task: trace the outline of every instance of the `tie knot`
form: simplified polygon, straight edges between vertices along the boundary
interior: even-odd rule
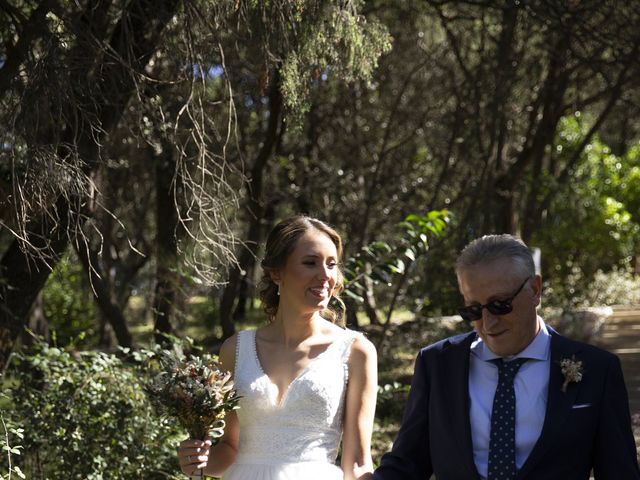
[[[490,360],[498,367],[499,371],[499,377],[500,381],[506,381],[513,382],[514,379],[517,373],[520,368],[527,360],[526,358],[518,358],[514,360],[510,361],[505,361],[501,358],[496,359]]]

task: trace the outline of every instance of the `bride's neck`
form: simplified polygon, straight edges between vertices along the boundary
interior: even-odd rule
[[[323,321],[318,312],[315,312],[309,315],[289,315],[285,312],[279,312],[275,317],[271,325],[273,334],[286,346],[296,346],[312,336],[319,331],[321,322]]]

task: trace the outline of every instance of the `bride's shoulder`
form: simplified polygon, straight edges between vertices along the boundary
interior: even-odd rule
[[[220,355],[227,354],[235,355],[235,353],[238,347],[238,342],[242,342],[246,343],[251,337],[251,335],[257,333],[258,330],[251,329],[247,329],[238,331],[226,339],[223,343],[220,350]]]
[[[219,352],[219,359],[221,364],[223,368],[233,373],[235,365],[236,352],[238,340],[241,332],[236,332],[225,340],[222,345]]]
[[[357,331],[349,330],[348,331],[353,338],[351,346],[351,356],[353,357],[354,353],[359,356],[364,360],[371,357],[376,358],[377,352],[375,346],[363,333]]]

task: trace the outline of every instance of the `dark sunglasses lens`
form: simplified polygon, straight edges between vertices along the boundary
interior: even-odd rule
[[[486,305],[486,307],[492,314],[497,315],[504,315],[509,313],[512,311],[512,307],[511,302],[499,301],[493,301]]]
[[[475,321],[482,317],[482,311],[481,307],[477,306],[468,306],[459,308],[458,312],[463,319],[468,322]]]

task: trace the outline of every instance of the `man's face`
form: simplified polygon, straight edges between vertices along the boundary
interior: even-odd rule
[[[528,280],[512,301],[512,311],[503,315],[492,314],[487,308],[482,308],[482,317],[472,323],[476,331],[492,352],[502,357],[517,354],[527,347],[539,331],[536,309],[540,302],[541,280],[538,274]],[[510,259],[501,259],[467,268],[458,272],[458,284],[466,305],[485,305],[494,300],[503,300],[511,298],[527,278],[524,268]]]

